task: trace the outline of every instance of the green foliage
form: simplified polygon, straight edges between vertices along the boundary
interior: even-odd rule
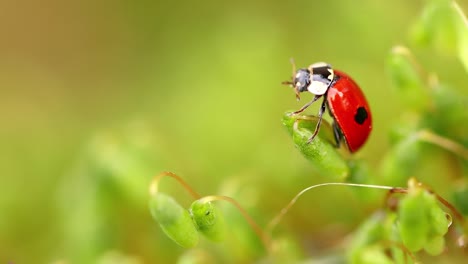
[[[318,119],[312,116],[291,115],[291,112],[286,112],[283,116],[283,123],[292,137],[294,143],[297,149],[303,154],[306,159],[310,161],[313,165],[320,173],[329,177],[334,180],[344,180],[349,174],[349,169],[346,161],[331,142],[331,138],[332,132],[329,124],[323,119],[321,129],[312,142],[309,142],[310,137],[313,135]]]
[[[468,119],[465,69],[468,73],[468,28],[465,16],[456,2],[447,0],[428,0],[410,32],[411,43],[390,49],[408,27],[407,21],[419,6],[401,0],[388,2],[386,6],[348,1],[312,2],[231,1],[224,3],[210,0],[195,6],[183,3],[174,12],[174,5],[163,1],[122,1],[113,3],[114,8],[82,2],[71,5],[62,4],[34,15],[55,19],[51,14],[63,14],[64,23],[28,24],[42,19],[11,20],[5,23],[13,33],[31,29],[30,34],[10,34],[6,60],[0,61],[2,88],[0,107],[5,115],[0,131],[2,186],[0,201],[0,263],[253,263],[417,263],[420,257],[426,263],[443,263],[465,258],[455,242],[467,235],[467,224],[456,211],[468,216]],[[324,120],[315,141],[307,142],[317,126],[317,117],[285,112],[282,122],[288,133],[283,132],[277,117],[287,109],[297,108],[290,89],[281,87],[280,82],[290,77],[289,56],[296,57],[298,65],[324,60],[356,77],[371,105],[374,122],[372,135],[363,149],[351,156],[344,144],[337,149],[330,124]],[[147,194],[150,177],[160,170],[182,171],[189,182],[205,192],[214,192],[235,199],[260,228],[254,229],[234,205],[194,196],[190,208],[179,204],[182,194],[171,190]],[[272,232],[269,220],[287,210],[283,207],[299,190],[322,183],[327,179],[335,187],[306,192]],[[77,8],[87,17],[86,23],[74,23]],[[429,186],[407,184],[409,177],[415,177]],[[331,22],[334,30],[309,22],[316,21]],[[440,197],[448,199],[442,208]]]
[[[411,33],[412,38],[415,43],[421,46],[432,46],[438,49],[451,54],[456,54],[459,58],[467,71],[468,71],[468,41],[468,20],[458,4],[454,1],[444,0],[431,0],[426,6],[420,18],[415,24]]]
[[[178,204],[171,196],[162,193],[158,193],[151,196],[150,203],[150,211],[152,216],[159,224],[165,234],[182,247],[189,248],[196,246],[199,240],[197,228],[193,220],[188,211]]]
[[[414,260],[410,252],[417,252],[423,249],[430,255],[440,255],[445,248],[445,236],[448,231],[448,227],[452,224],[452,220],[444,210],[442,210],[434,194],[430,193],[427,189],[414,181],[410,179],[408,188],[400,199],[396,212],[389,211],[385,212],[379,212],[375,214],[365,222],[361,226],[355,233],[352,242],[348,251],[348,258],[351,263],[370,263],[369,255],[379,259],[379,256],[387,256],[381,261],[395,261],[391,263],[406,263],[410,256]],[[385,253],[390,248],[391,255]]]
[[[468,97],[458,92],[444,82],[440,82],[435,74],[428,74],[409,49],[398,45],[390,53],[387,60],[387,71],[394,87],[407,113],[394,127],[391,132],[391,136],[393,147],[385,156],[381,168],[381,173],[388,184],[399,185],[404,184],[409,177],[413,176],[418,168],[418,164],[426,155],[425,141],[447,148],[447,144],[442,143],[443,140],[433,140],[423,135],[422,131],[432,131],[438,135],[446,137],[462,144],[460,148],[464,148],[468,143],[466,135],[468,132],[467,127],[462,124],[468,119],[468,112],[464,110],[468,102]],[[439,1],[432,1],[423,16],[422,22],[417,27],[427,28],[427,35],[433,36],[432,30],[439,32],[439,23],[425,17],[438,16],[440,12],[444,13],[454,8],[453,2]],[[455,154],[466,158],[465,150]],[[453,42],[448,38],[443,38],[448,44]],[[453,11],[449,14],[453,16]]]
[[[447,221],[442,221],[437,217],[434,219],[433,211],[437,213],[438,206],[433,195],[428,194],[427,191],[419,188],[415,190],[410,189],[408,194],[400,203],[398,211],[398,225],[401,237],[403,242],[408,249],[415,252],[420,250],[433,242],[434,236],[442,237],[446,233],[448,225]],[[443,225],[445,225],[445,232],[440,232]],[[442,212],[444,217],[446,213]]]
[[[210,202],[206,202],[199,200],[195,200],[192,204],[190,208],[190,213],[193,219],[197,226],[198,230],[208,238],[214,241],[220,241],[224,240],[225,234],[225,225],[223,217],[220,211]]]
[[[414,173],[418,168],[418,159],[419,161],[422,153],[422,143],[420,142],[415,134],[409,135],[393,146],[393,148],[387,153],[382,162],[381,169],[381,174],[387,183],[394,185],[400,185],[407,181],[408,177]]]
[[[427,108],[430,104],[429,95],[429,91],[425,85],[425,81],[421,75],[420,69],[417,69],[411,56],[410,51],[403,47],[397,46],[392,51],[387,59],[387,63],[389,75],[397,94],[399,94],[399,98],[406,108],[416,111],[421,111]]]
[[[467,112],[463,110],[468,101],[466,97],[450,89],[448,85],[439,82],[435,74],[427,74],[408,48],[398,46],[391,50],[386,62],[389,77],[401,101],[404,112],[409,114],[398,121],[390,133],[391,148],[382,159],[380,167],[380,178],[376,179],[365,161],[351,157],[345,145],[337,149],[331,126],[324,119],[321,128],[314,140],[309,141],[317,126],[318,118],[314,116],[285,112],[282,121],[292,139],[295,146],[318,173],[348,186],[367,187],[366,189],[357,189],[356,193],[362,203],[375,201],[380,197],[374,194],[379,190],[368,190],[370,188],[391,190],[387,198],[388,207],[378,211],[360,225],[354,233],[346,251],[346,258],[349,263],[361,264],[366,263],[413,263],[418,262],[413,254],[423,250],[428,254],[434,256],[440,255],[447,246],[445,237],[452,223],[452,216],[441,208],[441,198],[411,177],[421,169],[421,160],[427,157],[430,143],[451,151],[452,155],[467,158],[465,146],[468,132],[462,123],[468,119]],[[460,34],[458,7],[451,2],[441,0],[430,2],[412,32],[414,40],[419,44],[440,46],[443,50],[456,53],[463,38]],[[205,202],[201,199],[193,202],[190,211],[199,231],[212,240],[219,241],[224,237],[224,222],[219,212],[210,202]],[[276,238],[266,258],[273,261],[289,262],[303,255],[298,251],[293,239],[284,240]],[[455,204],[466,213],[466,188],[454,193]],[[325,183],[308,187],[299,193],[280,213],[281,218],[304,192],[325,185],[337,185],[341,183]],[[374,185],[379,179],[394,186],[401,186],[408,182],[408,188],[396,188]],[[234,221],[227,226],[237,229],[238,221]],[[253,237],[239,241],[244,244],[249,244]],[[458,215],[454,208],[449,204],[452,213]],[[293,254],[285,254],[286,251],[296,252]],[[441,28],[448,28],[444,33]]]

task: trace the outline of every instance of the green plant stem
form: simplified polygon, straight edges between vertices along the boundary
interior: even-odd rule
[[[235,206],[240,212],[260,239],[264,245],[267,251],[271,252],[271,238],[268,234],[264,232],[247,212],[237,201],[230,197],[226,196],[210,195],[211,196],[206,196],[198,200],[201,202],[205,203],[207,202],[223,200],[229,202]]]

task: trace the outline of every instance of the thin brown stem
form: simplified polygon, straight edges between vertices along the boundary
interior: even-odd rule
[[[398,187],[400,188],[396,188],[389,190],[386,195],[384,201],[384,208],[389,208],[391,211],[395,211],[397,207],[398,202],[390,203],[394,201],[390,199],[392,195],[397,193],[406,194],[408,193],[408,189],[406,188],[402,188]]]
[[[259,226],[248,213],[237,201],[230,197],[226,196],[210,195],[212,196],[205,196],[198,201],[203,202],[208,202],[212,201],[221,200],[227,201],[234,205],[240,212],[249,224],[258,237],[259,237],[267,251],[271,251],[271,237],[260,228]]]
[[[415,257],[408,248],[405,247],[402,243],[394,241],[391,241],[387,240],[389,241],[384,241],[380,242],[385,246],[383,247],[393,247],[393,246],[397,247],[402,250],[405,254],[405,263],[407,263],[407,256],[411,256],[410,257],[413,263],[418,263],[416,258]]]
[[[331,182],[333,183],[324,183],[311,186],[304,189],[300,192],[281,210],[269,223],[267,227],[267,233],[271,234],[275,226],[281,221],[284,216],[291,208],[296,202],[300,196],[301,196],[308,191],[315,188],[319,187],[335,185],[342,186],[360,187],[365,188],[383,189],[387,190],[391,190],[395,188],[395,187],[376,185],[365,184],[347,183],[337,183]]]
[[[162,177],[170,177],[178,181],[191,195],[194,199],[199,199],[201,196],[191,188],[189,184],[185,182],[182,178],[174,173],[170,172],[162,172],[154,177],[150,184],[149,191],[150,195],[155,195],[158,191],[159,183]]]
[[[428,130],[422,130],[418,132],[418,138],[423,141],[437,145],[456,154],[465,159],[468,160],[468,149],[466,148],[462,145],[450,139],[443,137],[432,132]]]
[[[428,186],[416,181],[414,178],[410,180],[410,185],[412,184],[424,189],[434,195],[438,201],[442,204],[448,209],[450,210],[457,220],[461,223],[465,220],[462,214],[449,202],[441,196],[435,192]],[[386,200],[388,200],[389,196],[395,193],[400,193],[407,194],[409,189],[405,188],[395,188],[391,190],[390,190]]]
[[[463,222],[464,218],[462,214],[449,202],[442,197],[436,193],[432,191],[429,191],[433,194],[434,194],[438,201],[441,203],[452,212],[455,217],[458,221]]]

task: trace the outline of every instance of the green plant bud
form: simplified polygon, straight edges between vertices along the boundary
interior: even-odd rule
[[[456,190],[453,194],[453,200],[456,207],[464,216],[468,215],[468,189],[465,185],[462,189]]]
[[[422,78],[421,74],[416,67],[415,62],[411,60],[411,56],[410,52],[407,48],[400,46],[396,46],[392,50],[387,59],[387,69],[394,87],[399,95],[399,97],[406,108],[419,112],[426,110],[430,102],[429,91],[425,84],[424,80]]]
[[[424,250],[429,254],[433,256],[434,256],[438,255],[442,253],[445,247],[445,241],[443,236],[436,236],[429,238],[424,247]]]
[[[465,68],[468,72],[468,35],[467,18],[458,4],[454,1],[450,1],[432,0],[425,8],[421,16],[412,28],[411,35],[413,41],[421,46],[433,46],[446,53],[457,54]]]
[[[330,135],[331,131],[330,125],[324,120],[322,120],[322,125],[318,134],[312,142],[308,143],[309,138],[313,135],[317,121],[314,117],[307,116],[311,120],[301,120],[297,122],[297,127],[295,124],[297,116],[292,116],[287,112],[283,117],[283,123],[291,134],[295,145],[308,161],[309,160],[321,174],[332,177],[336,180],[343,180],[349,175],[349,169],[345,160],[340,154],[337,149],[330,140],[327,140],[327,134]]]
[[[431,207],[430,210],[430,219],[432,227],[432,230],[434,234],[441,236],[445,235],[447,233],[450,222],[450,219],[447,218],[447,215],[445,211],[444,211],[436,204],[437,205]]]
[[[456,23],[456,13],[451,5],[450,1],[430,1],[425,7],[421,16],[414,26],[411,35],[413,41],[421,46],[426,46],[430,45],[445,53],[453,54],[457,51],[458,39],[458,29]]]
[[[166,235],[179,245],[186,248],[194,247],[198,242],[199,238],[197,229],[188,211],[177,203],[172,197],[162,193],[158,193],[150,197],[150,212],[153,217],[159,224]]]
[[[457,91],[451,87],[442,83],[438,83],[432,91],[432,95],[434,103],[434,108],[429,114],[425,115],[421,125],[439,134],[450,138],[464,145],[468,145],[468,126],[460,125],[468,120],[468,111],[466,111],[466,107],[468,104],[468,97],[464,94]]]
[[[404,185],[409,177],[410,177],[417,168],[418,164],[418,159],[420,158],[422,145],[421,143],[415,135],[411,135],[406,138],[398,143],[387,153],[382,162],[381,172],[387,184],[391,185],[400,186]]]
[[[190,213],[193,219],[196,224],[199,231],[211,240],[216,241],[221,241],[224,239],[225,229],[225,224],[224,219],[220,211],[210,202],[205,202],[198,200],[193,202],[190,209]]]
[[[411,192],[403,198],[399,206],[398,211],[399,222],[398,226],[401,238],[405,246],[411,251],[420,251],[426,244],[431,227],[428,216],[429,214],[428,202],[423,190],[418,189]]]

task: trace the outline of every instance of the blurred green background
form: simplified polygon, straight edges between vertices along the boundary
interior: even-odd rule
[[[102,250],[89,256],[113,250],[136,257],[143,262],[174,261],[185,251],[164,236],[141,201],[146,199],[148,179],[164,169],[178,173],[202,194],[222,194],[222,187],[231,181],[239,181],[239,188],[250,188],[256,198],[255,208],[266,222],[303,187],[329,180],[317,174],[295,148],[281,123],[282,114],[287,110],[298,109],[310,98],[306,94],[298,104],[292,90],[279,83],[290,78],[291,70],[289,58],[293,57],[300,68],[317,61],[326,61],[352,75],[365,92],[374,115],[374,129],[366,146],[357,154],[375,168],[388,147],[388,130],[401,113],[398,97],[392,90],[385,71],[385,58],[393,45],[407,43],[409,27],[419,15],[425,1],[276,1],[55,1],[5,1],[0,4],[0,166],[0,263],[40,263],[74,259],[94,237],[73,240],[81,234],[93,234],[94,217],[106,228]],[[327,246],[326,242],[345,235],[380,204],[366,207],[346,189],[329,190],[312,192],[303,198],[281,224],[311,248]],[[456,59],[425,49],[416,54],[428,70],[437,72],[465,94],[467,78],[462,66]],[[128,202],[116,186],[108,189],[106,177],[116,171],[131,174],[135,181],[130,195],[136,202]],[[168,179],[163,186],[186,207],[192,202],[182,189]],[[88,213],[110,209],[114,217],[102,217]],[[237,200],[248,207],[249,199],[241,197]],[[96,211],[85,209],[95,204],[99,204]],[[459,1],[464,10],[468,9],[467,2]],[[316,105],[308,111],[314,115],[318,109]]]

